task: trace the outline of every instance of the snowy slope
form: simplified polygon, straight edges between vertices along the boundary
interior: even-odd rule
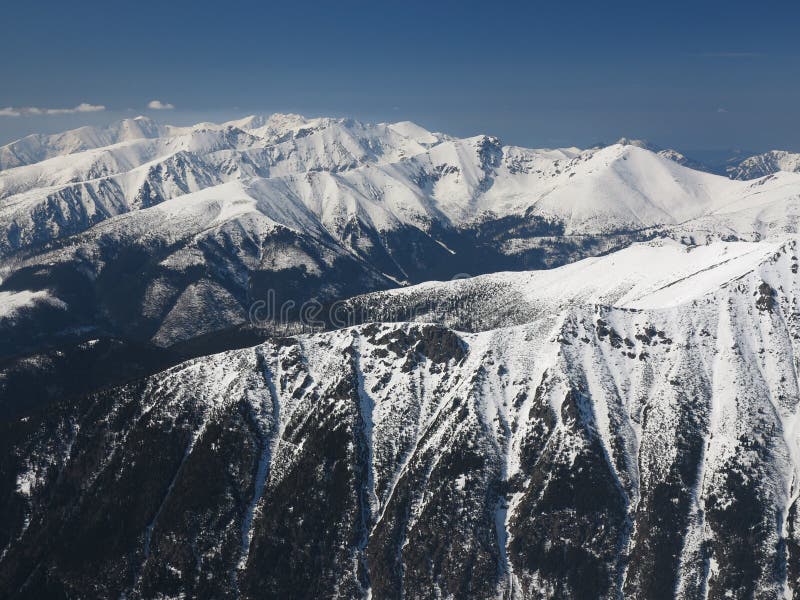
[[[255,347],[202,358],[53,411],[45,421],[21,422],[1,438],[13,460],[2,465],[3,513],[11,516],[0,559],[0,590],[58,591],[133,597],[163,594],[199,596],[454,597],[474,598],[627,597],[790,597],[800,586],[797,497],[800,478],[800,392],[796,370],[800,291],[796,238],[779,243],[719,243],[689,250],[671,242],[642,245],[544,273],[487,276],[465,281],[422,285],[387,296],[438,300],[443,286],[463,304],[520,295],[532,304],[547,301],[553,310],[518,320],[513,326],[462,334],[437,324],[382,323],[269,341]],[[58,541],[53,552],[43,550],[54,534]]]
[[[789,238],[767,242],[715,242],[702,246],[690,247],[668,238],[637,244],[601,257],[589,258],[550,270],[498,273],[444,282],[432,282],[369,294],[348,300],[342,318],[348,315],[357,321],[400,321],[406,320],[441,322],[454,328],[477,331],[526,322],[544,317],[555,318],[566,309],[587,304],[615,307],[623,310],[664,309],[701,299],[718,289],[727,287],[753,271],[796,238]]]
[[[690,239],[696,243],[705,243],[706,240],[723,238],[732,239],[757,240],[778,237],[797,232],[800,219],[800,192],[796,189],[800,182],[800,173],[789,173],[779,172],[756,180],[743,182],[745,186],[734,196],[730,196],[707,214],[679,225],[672,230],[672,236]]]
[[[736,181],[688,168],[627,140],[602,148],[529,149],[505,145],[492,135],[458,139],[426,131],[413,123],[365,124],[347,119],[275,115],[217,124],[202,123],[189,127],[164,126],[138,118],[101,131],[83,129],[39,141],[47,149],[23,165],[0,170],[0,292],[45,294],[54,301],[34,303],[17,312],[12,326],[0,324],[0,356],[35,349],[55,338],[82,341],[87,336],[112,335],[167,346],[223,330],[247,325],[249,308],[272,290],[298,305],[312,297],[326,303],[365,292],[462,274],[551,267],[617,250],[634,242],[666,235],[690,245],[725,240],[779,239],[797,231],[800,208],[800,175],[783,173],[752,181]]]
[[[644,140],[626,138],[622,138],[616,143],[622,145],[629,145],[649,150],[661,156],[686,167],[696,170],[713,172],[708,166],[698,161],[689,158],[677,150],[669,148],[661,148]]]
[[[230,124],[217,125],[201,124],[188,128],[167,128],[164,135],[155,139],[131,137],[100,148],[57,156],[26,166],[0,171],[0,219],[9,235],[0,245],[10,249],[39,244],[82,231],[107,217],[148,207],[159,202],[236,179],[322,172],[338,172],[371,162],[396,160],[423,151],[440,138],[408,124],[365,126],[352,121],[321,119],[316,128],[298,129],[293,119],[287,123],[274,117],[262,127],[246,131]],[[244,125],[258,124],[263,120],[250,119]],[[274,129],[278,124],[284,127],[279,136]]]
[[[166,128],[145,117],[138,117],[134,119],[127,119],[107,127],[84,127],[59,134],[50,135],[34,134],[0,147],[0,170],[31,164],[57,156],[77,153],[89,149],[98,148],[130,140],[159,137],[167,133]]]
[[[42,140],[48,155],[33,164],[0,170],[0,222],[7,233],[0,246],[5,255],[78,233],[111,216],[142,209],[170,199],[235,180],[276,179],[273,202],[282,202],[288,194],[300,200],[341,238],[329,215],[367,216],[368,224],[380,231],[404,225],[464,228],[506,218],[555,224],[566,234],[590,235],[674,225],[715,212],[719,207],[746,200],[748,185],[687,168],[627,141],[600,149],[533,150],[506,146],[488,135],[459,140],[426,131],[412,123],[367,125],[344,119],[306,119],[297,115],[274,115],[268,118],[250,118],[221,125],[205,124],[182,128],[169,127],[138,119],[90,135],[84,130],[63,134],[64,139]],[[795,191],[768,181],[761,184],[779,201]],[[525,239],[506,240],[509,252],[525,246]]]
[[[0,474],[0,597],[439,598],[776,598],[800,595],[800,388],[797,346],[800,335],[800,178],[788,154],[753,159],[746,182],[702,172],[676,152],[625,139],[604,148],[529,149],[505,145],[495,137],[451,138],[407,122],[384,124],[280,114],[183,127],[161,125],[142,117],[103,128],[83,128],[54,136],[30,136],[0,149],[0,416]],[[290,310],[255,324],[253,308],[269,297]],[[285,337],[313,327],[329,331]]]
[[[749,157],[734,166],[728,167],[727,172],[732,179],[747,180],[755,179],[776,173],[780,171],[791,172],[795,173],[800,172],[800,154],[781,150],[774,150],[765,153]]]
[[[196,130],[222,129],[233,127],[246,130],[264,127],[269,121],[266,117],[254,116],[221,124],[203,123],[186,127],[179,127],[162,124],[144,116],[123,120],[104,127],[87,126],[53,135],[34,134],[0,147],[0,171],[22,166],[34,164],[51,158],[81,153],[85,151],[140,140],[186,135]]]

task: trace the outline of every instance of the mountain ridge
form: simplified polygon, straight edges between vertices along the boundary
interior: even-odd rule
[[[0,343],[0,356],[34,352],[44,343],[82,342],[99,335],[168,347],[233,327],[247,327],[250,307],[274,289],[282,301],[328,303],[361,293],[460,274],[555,266],[664,235],[692,244],[724,239],[759,240],[798,231],[800,177],[784,172],[752,181],[735,181],[690,169],[630,141],[596,149],[534,150],[505,145],[497,138],[485,135],[462,139],[431,133],[411,123],[368,125],[353,120],[275,115],[214,125],[205,123],[181,128],[139,126],[138,133],[119,143],[46,159],[34,164],[0,171],[0,294],[27,294],[35,299],[0,322],[7,343]],[[132,128],[119,125],[107,134],[119,136]]]
[[[711,598],[757,594],[776,596],[796,588],[798,447],[794,432],[800,395],[794,366],[787,360],[800,336],[798,321],[797,238],[780,243],[719,244],[687,250],[672,242],[634,247],[628,253],[666,252],[688,266],[661,270],[672,284],[726,270],[705,292],[665,304],[606,304],[602,297],[576,298],[560,311],[528,316],[514,325],[463,333],[433,322],[366,324],[331,332],[268,340],[260,346],[192,360],[148,379],[102,392],[59,410],[36,437],[4,436],[13,460],[6,477],[6,514],[13,515],[0,564],[0,586],[26,585],[31,593],[55,590],[81,594],[86,576],[105,594],[149,597],[159,591],[230,597],[329,595],[336,597],[424,597],[432,591],[466,597],[695,597],[703,591]],[[44,542],[55,519],[44,507],[52,496],[69,515],[59,528],[81,552],[82,562],[70,561],[58,540]],[[467,303],[476,285],[495,295],[487,277],[446,283]],[[322,549],[325,568],[313,568],[315,552],[296,552],[290,561],[279,557],[305,544]],[[613,256],[586,260],[567,281],[578,279],[586,268],[603,272]],[[112,477],[116,488],[141,486],[145,476],[151,482],[129,498],[105,495]],[[117,539],[98,526],[110,517],[118,521],[127,535]],[[648,256],[617,262],[634,275]],[[643,283],[638,276],[616,275],[631,291]],[[85,469],[94,483],[72,488]],[[651,294],[670,286],[668,279],[650,286]],[[426,295],[438,284],[423,284],[416,289]],[[197,578],[197,569],[220,576]],[[100,448],[115,448],[108,460]],[[298,508],[299,489],[307,500]]]
[[[487,134],[458,140],[408,123],[369,125],[350,120],[277,116],[154,131],[144,126],[85,132],[28,144],[28,157],[76,151],[0,172],[0,444],[0,597],[431,598],[671,598],[786,597],[800,589],[800,388],[797,346],[800,335],[800,174],[780,171],[746,182],[692,170],[636,141],[589,149],[534,150],[510,146]]]

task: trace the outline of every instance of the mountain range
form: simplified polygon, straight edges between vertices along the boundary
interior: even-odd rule
[[[39,349],[42,343],[72,343],[96,337],[119,337],[164,348],[246,323],[248,306],[272,289],[283,299],[333,301],[359,293],[463,273],[478,274],[500,270],[551,267],[663,234],[695,242],[718,238],[752,240],[795,230],[800,174],[779,172],[751,181],[735,181],[680,166],[670,154],[652,152],[627,141],[602,148],[537,150],[506,146],[490,135],[457,140],[407,123],[370,125],[342,119],[307,119],[294,115],[275,115],[224,124],[174,128],[138,117],[104,129],[85,128],[50,137],[33,136],[0,149],[4,164],[17,165],[0,171],[0,290],[13,318],[6,318],[0,357]]]
[[[800,385],[798,366],[800,174],[796,155],[778,151],[747,159],[725,176],[708,172],[679,153],[631,140],[596,148],[529,149],[506,145],[490,135],[459,139],[409,123],[367,124],[345,119],[276,115],[174,128],[140,117],[109,126],[25,138],[0,149],[0,593],[3,597],[428,598],[784,598],[800,592]],[[254,320],[265,300],[286,311]]]

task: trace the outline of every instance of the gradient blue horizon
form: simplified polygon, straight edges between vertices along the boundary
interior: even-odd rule
[[[563,3],[406,2],[389,4],[352,1],[316,3],[230,2],[101,2],[90,0],[78,4],[49,2],[13,3],[1,8],[0,47],[0,107],[71,107],[83,102],[107,106],[105,112],[43,117],[0,117],[0,144],[33,132],[47,132],[144,113],[177,124],[279,111],[350,116],[371,121],[413,120],[429,128],[459,135],[494,133],[508,143],[530,146],[587,145],[629,136],[684,150],[735,148],[800,150],[800,51],[796,27],[800,19],[800,4],[784,2],[680,2],[652,4],[639,2]],[[153,98],[176,105],[174,111],[148,111],[145,106]]]

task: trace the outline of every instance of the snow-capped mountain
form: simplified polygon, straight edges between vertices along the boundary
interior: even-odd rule
[[[727,168],[727,173],[732,179],[747,180],[760,178],[781,171],[797,173],[800,172],[800,154],[779,150],[774,150],[765,153],[749,157],[737,164]]]
[[[391,230],[399,225],[461,227],[488,220],[525,216],[563,223],[567,233],[601,232],[678,223],[700,215],[739,196],[743,188],[695,171],[675,169],[676,154],[670,150],[665,161],[628,140],[600,149],[532,150],[506,146],[488,135],[456,141],[427,131],[413,124],[367,125],[344,119],[306,119],[293,115],[274,115],[268,119],[252,118],[220,125],[203,124],[181,128],[161,126],[143,118],[125,121],[104,131],[75,130],[49,140],[47,158],[28,165],[0,171],[1,220],[6,233],[0,247],[6,256],[28,251],[85,230],[107,218],[138,211],[172,199],[237,180],[247,187],[257,181],[270,180],[269,200],[274,203],[299,202],[338,238],[349,219],[355,218],[378,230]],[[215,193],[222,202],[231,187],[222,187]],[[298,227],[296,221],[284,219],[283,226]],[[3,149],[13,153],[22,140]]]
[[[176,128],[142,118],[50,136],[30,136],[0,151],[0,597],[433,598],[667,598],[790,597],[800,589],[798,383],[800,173],[782,171],[744,182],[690,168],[680,154],[629,140],[598,148],[531,149],[509,146],[489,135],[457,139],[409,123],[367,124],[345,119],[276,115]],[[252,311],[265,299],[287,309],[261,322]]]
[[[253,347],[196,359],[150,377],[51,406],[47,411],[2,425],[0,589],[10,596],[240,597],[429,598],[699,598],[791,597],[800,588],[798,388],[798,238],[753,242],[717,242],[693,248],[670,240],[654,241],[550,270],[426,284],[354,299],[349,310],[409,312],[400,323],[370,323],[331,332],[272,339]]]
[[[797,231],[800,175],[787,173],[752,181],[736,181],[691,169],[628,140],[602,148],[539,150],[508,146],[488,135],[459,139],[429,132],[413,123],[365,124],[346,119],[275,115],[214,124],[170,128],[140,117],[103,129],[84,128],[53,137],[38,137],[39,151],[29,137],[2,149],[26,163],[0,172],[0,293],[13,298],[14,310],[0,319],[0,357],[38,350],[42,345],[110,336],[167,347],[247,324],[249,307],[274,289],[282,300],[331,302],[360,293],[460,274],[554,266],[621,248],[632,242],[665,234],[692,244],[719,239],[761,239]]]
[[[0,170],[33,164],[53,157],[71,154],[133,140],[147,138],[156,138],[168,134],[170,128],[162,126],[148,118],[140,116],[134,119],[127,119],[106,127],[96,127],[88,126],[53,135],[34,134],[0,147]]]
[[[701,171],[714,172],[711,168],[701,162],[688,157],[676,150],[671,148],[662,148],[645,140],[628,138],[623,137],[618,140],[616,144],[625,145],[630,145],[649,150],[661,156],[688,168]]]
[[[354,323],[406,321],[437,322],[457,330],[474,332],[548,319],[554,324],[565,310],[587,304],[626,310],[661,310],[692,302],[725,286],[767,263],[777,253],[786,252],[787,242],[783,239],[760,242],[716,242],[700,246],[691,246],[666,238],[635,244],[604,256],[588,258],[551,270],[496,273],[445,282],[432,281],[413,286],[357,296],[346,301],[342,319],[348,314]]]

